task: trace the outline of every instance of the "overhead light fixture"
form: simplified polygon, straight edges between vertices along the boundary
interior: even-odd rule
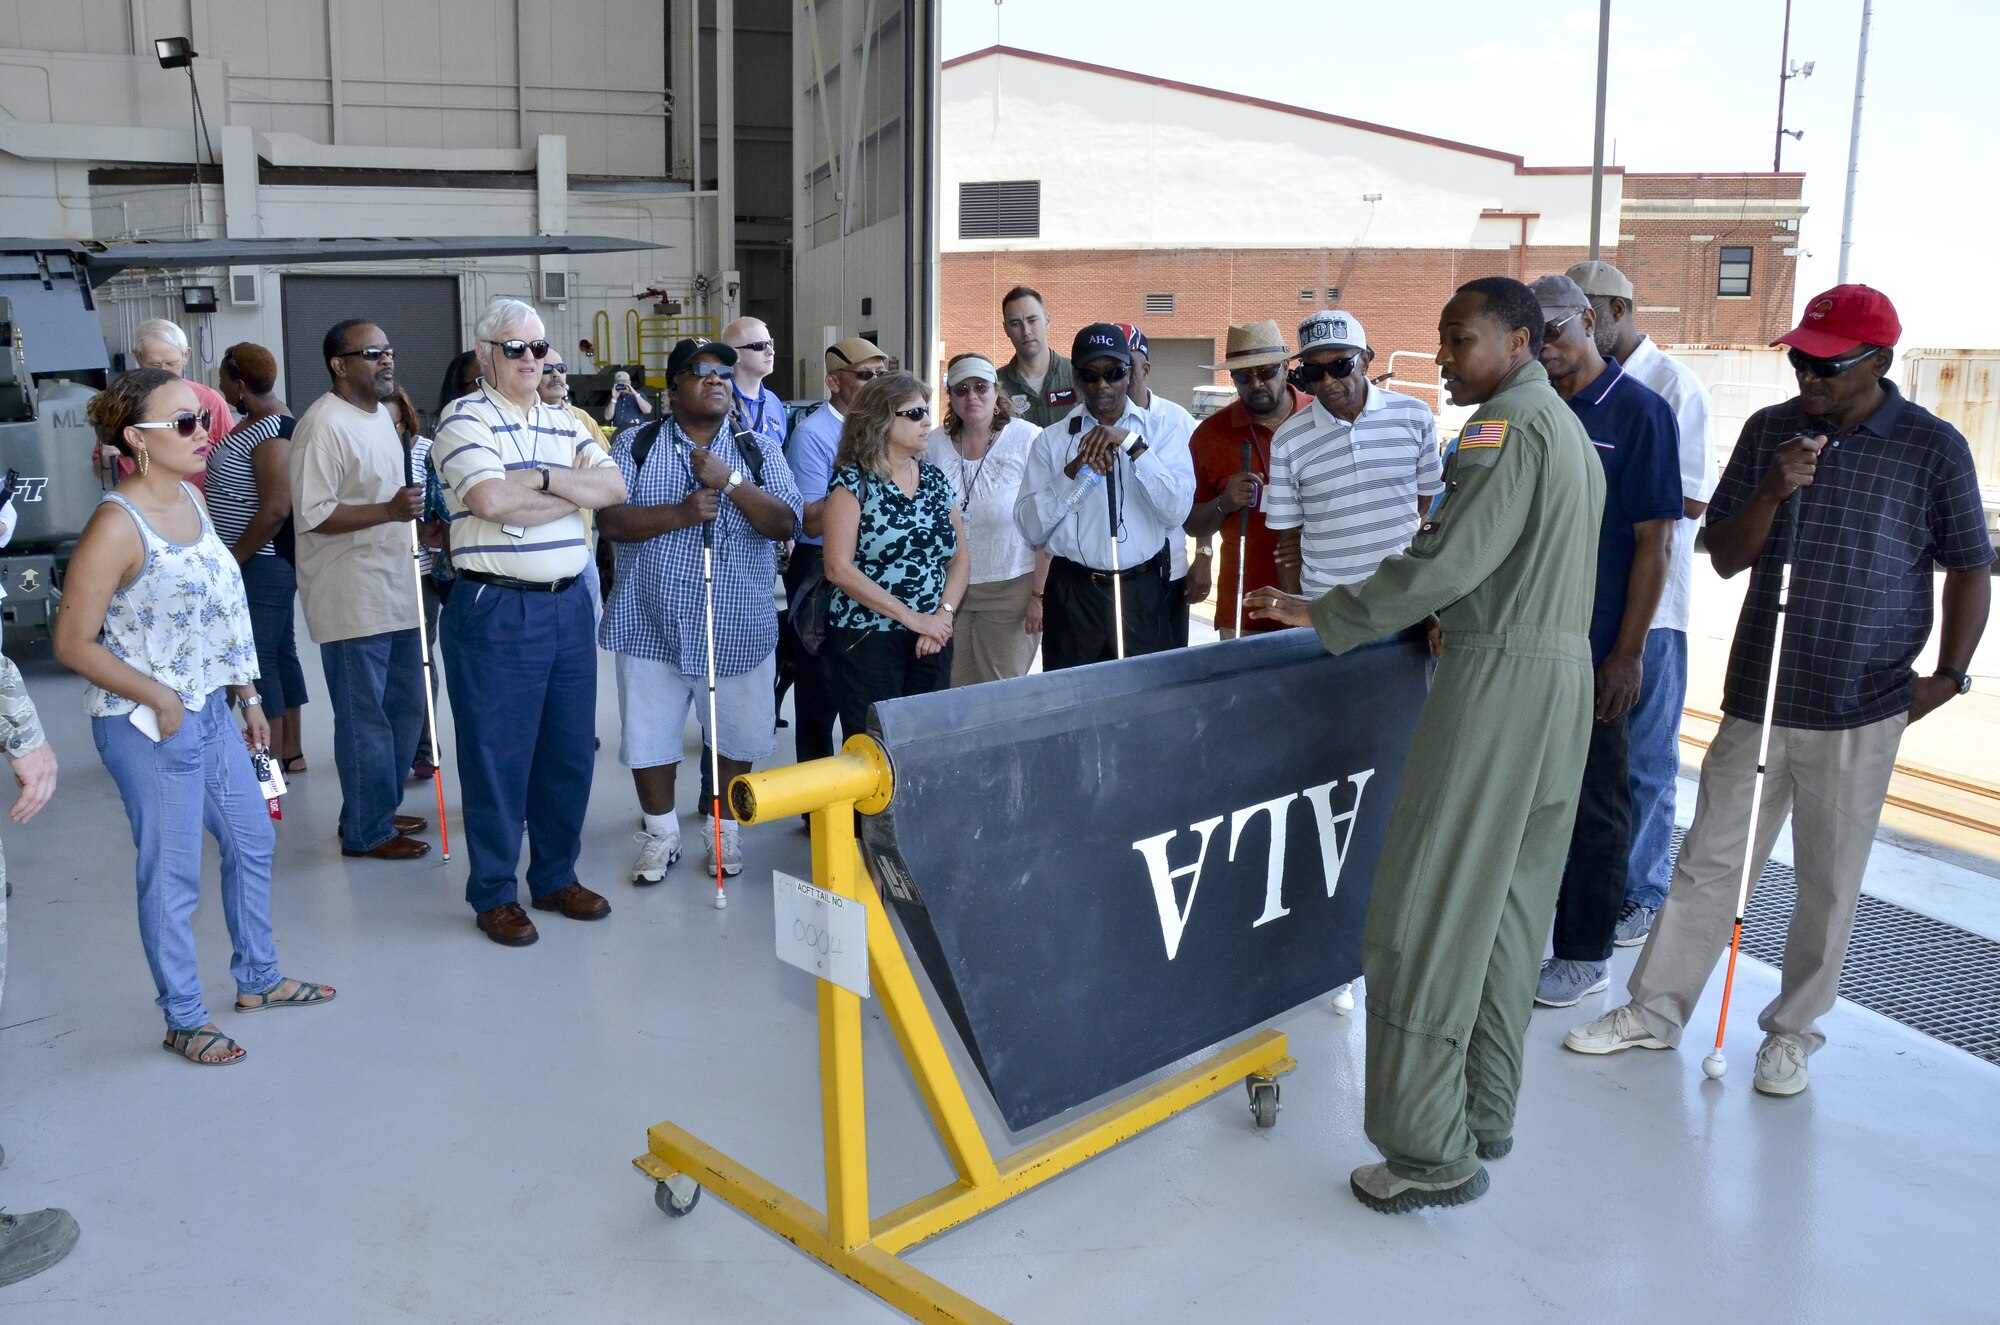
[[[192,47],[191,40],[185,37],[171,37],[156,40],[154,44],[160,66],[167,69],[189,67],[198,54]]]

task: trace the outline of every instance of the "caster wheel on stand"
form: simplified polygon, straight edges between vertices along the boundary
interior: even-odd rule
[[[679,1218],[688,1214],[699,1202],[702,1192],[700,1185],[692,1179],[682,1174],[657,1184],[655,1188],[655,1204],[662,1213],[672,1218]]]
[[[1280,1108],[1280,1086],[1274,1079],[1253,1077],[1246,1081],[1251,1112],[1255,1126],[1259,1129],[1268,1129],[1275,1125]]]

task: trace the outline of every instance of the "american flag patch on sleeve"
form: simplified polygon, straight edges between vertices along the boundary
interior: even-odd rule
[[[1497,448],[1502,445],[1509,425],[1505,420],[1477,421],[1469,423],[1460,434],[1457,445],[1459,449],[1482,448]]]

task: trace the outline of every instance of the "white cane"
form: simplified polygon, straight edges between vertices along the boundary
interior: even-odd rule
[[[716,867],[715,909],[726,909],[727,899],[724,882],[719,764],[719,730],[717,724],[716,676],[717,658],[714,609],[713,550],[713,519],[703,523],[703,570],[708,672],[707,687],[711,792],[711,814],[714,836],[713,848]]]
[[[1109,520],[1112,591],[1116,632],[1115,637],[1116,659],[1123,661],[1126,656],[1126,634],[1122,603],[1122,575],[1119,552],[1119,504],[1118,499],[1119,469],[1115,452],[1112,457],[1112,468],[1107,476],[1106,487]]]
[[[449,838],[442,785],[442,768],[445,763],[441,730],[436,720],[433,693],[433,677],[429,639],[425,618],[422,553],[417,520],[410,523],[413,577],[416,594],[417,617],[424,678],[423,686],[428,726],[432,737],[433,769],[443,861],[450,862]]]

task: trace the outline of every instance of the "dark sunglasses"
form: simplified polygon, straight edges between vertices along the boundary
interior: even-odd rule
[[[545,363],[542,368],[543,375],[566,375],[567,370],[565,365],[557,364],[549,364]]]
[[[371,363],[386,358],[394,358],[396,353],[393,347],[370,347],[363,349],[341,352],[334,357],[359,357]]]
[[[1328,376],[1339,380],[1348,377],[1360,361],[1355,356],[1320,363],[1302,363],[1296,371],[1297,379],[1302,385],[1316,385]]]
[[[1266,365],[1258,367],[1233,370],[1230,374],[1232,381],[1239,386],[1247,386],[1254,382],[1268,382],[1274,380],[1282,371],[1282,365]]]
[[[698,378],[722,378],[730,376],[733,372],[730,367],[710,359],[696,362],[685,366],[682,372]]]
[[[198,429],[206,432],[211,424],[211,412],[205,409],[198,412],[182,412],[171,420],[134,423],[128,426],[143,430],[172,429],[182,438],[192,438]]]
[[[888,370],[884,368],[868,369],[847,367],[837,370],[851,376],[857,381],[865,384],[879,377],[886,376]]]
[[[1123,365],[1116,365],[1100,372],[1080,369],[1075,372],[1076,381],[1085,386],[1093,386],[1101,384],[1111,384],[1123,382],[1128,376],[1128,368]]]
[[[739,351],[749,351],[764,352],[771,351],[774,347],[774,340],[765,339],[731,347]]]
[[[1544,334],[1545,341],[1552,338],[1560,336],[1563,327],[1580,316],[1582,310],[1577,310],[1560,319],[1545,323]]]
[[[1869,346],[1860,348],[1846,355],[1833,358],[1824,358],[1808,355],[1795,348],[1788,349],[1787,359],[1796,372],[1809,374],[1820,379],[1830,379],[1843,374],[1877,353],[1876,347]]]
[[[551,343],[546,340],[528,341],[516,338],[503,341],[489,340],[484,342],[498,347],[503,355],[510,360],[518,360],[528,353],[538,360],[545,358],[552,348]]]
[[[913,422],[922,422],[929,418],[929,407],[923,405],[919,405],[905,409],[894,411],[895,415]]]

